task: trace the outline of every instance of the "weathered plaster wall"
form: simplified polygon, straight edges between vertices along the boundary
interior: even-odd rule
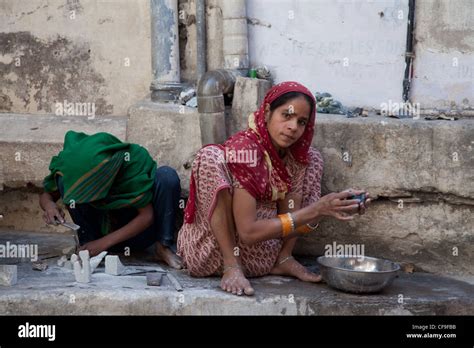
[[[431,0],[429,1],[418,1],[415,12],[416,20],[416,28],[415,35],[416,39],[412,96],[413,102],[419,102],[422,108],[457,109],[462,110],[467,108],[474,109],[474,3],[470,0],[445,1],[441,0]]]
[[[18,0],[5,0],[0,3],[0,84],[0,112],[25,113],[56,113],[56,103],[95,103],[95,115],[126,115],[128,107],[148,93],[151,79],[150,28],[149,1],[42,0],[38,1]]]

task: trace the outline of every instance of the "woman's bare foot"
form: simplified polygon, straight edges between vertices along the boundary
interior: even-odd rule
[[[312,282],[316,283],[321,281],[321,276],[311,272],[297,261],[291,256],[290,257],[278,258],[277,262],[273,268],[270,272],[270,274],[292,276],[306,282]]]
[[[226,269],[223,274],[221,281],[221,287],[223,290],[239,296],[243,294],[250,296],[254,294],[254,290],[251,286],[249,281],[245,277],[240,267],[237,266],[233,266]]]
[[[182,269],[182,262],[179,256],[178,256],[170,249],[157,242],[156,244],[155,253],[156,257],[158,261],[163,261],[171,267],[175,269]]]

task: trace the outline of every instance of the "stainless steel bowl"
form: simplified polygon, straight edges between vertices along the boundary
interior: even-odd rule
[[[343,291],[355,293],[373,293],[378,292],[390,285],[400,269],[400,266],[396,263],[386,260],[370,257],[352,257],[346,256],[334,257],[320,256],[317,260],[320,265],[321,274],[323,278],[330,286]]]

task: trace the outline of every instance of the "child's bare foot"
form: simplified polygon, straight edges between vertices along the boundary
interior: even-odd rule
[[[306,282],[312,282],[316,283],[321,281],[321,276],[311,272],[297,261],[291,256],[287,257],[279,258],[273,268],[270,272],[270,274],[292,276]]]
[[[178,256],[170,249],[157,242],[156,244],[155,253],[157,260],[162,261],[163,261],[171,267],[175,269],[182,269],[182,262],[179,256]]]
[[[243,294],[250,296],[254,294],[254,290],[251,286],[249,281],[245,277],[240,267],[238,266],[231,266],[227,268],[226,267],[221,280],[221,287],[223,290],[239,296]]]

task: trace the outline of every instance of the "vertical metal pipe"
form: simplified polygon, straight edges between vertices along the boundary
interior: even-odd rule
[[[207,59],[206,42],[206,0],[196,0],[196,16],[197,38],[197,83],[205,73],[207,69],[207,65],[206,63]]]
[[[411,82],[413,74],[413,64],[414,54],[413,50],[414,32],[415,10],[415,0],[409,0],[409,8],[407,28],[407,33],[406,48],[405,57],[406,65],[403,83],[403,101],[405,102],[409,101]]]
[[[180,86],[180,67],[179,44],[178,19],[178,0],[151,0],[151,38],[152,58],[153,80],[151,85],[152,95],[152,100],[157,101],[171,101],[177,98],[176,93],[179,94]]]

